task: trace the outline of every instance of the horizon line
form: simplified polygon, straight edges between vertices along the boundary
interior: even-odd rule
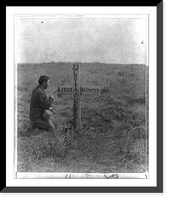
[[[150,66],[143,63],[125,63],[127,64],[123,63],[112,63],[98,62],[99,61],[93,62],[73,62],[69,61],[65,62],[66,61],[62,61],[54,62],[56,61],[53,61],[49,62],[19,62],[15,64],[36,64],[34,65],[39,64],[53,64],[57,63],[55,64],[60,63],[65,63],[80,64],[101,64],[116,65],[141,65]]]

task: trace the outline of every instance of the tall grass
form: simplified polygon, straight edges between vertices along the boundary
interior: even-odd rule
[[[53,108],[54,114],[52,119],[57,129],[53,133],[49,132],[31,129],[29,119],[29,106],[31,91],[37,85],[37,81],[40,75],[45,74],[49,75],[51,84],[48,93],[52,92],[58,84],[73,84],[72,75],[72,63],[44,63],[42,64],[18,64],[18,96],[17,100],[18,108],[17,112],[18,128],[18,143],[17,147],[18,151],[18,171],[43,172],[97,172],[101,173],[112,172],[142,172],[148,170],[148,103],[147,95],[148,91],[148,67],[141,65],[116,65],[96,63],[91,64],[85,63],[81,65],[81,84],[86,85],[93,86],[97,85],[101,87],[101,95],[97,97],[82,97],[81,101],[82,117],[82,130],[78,132],[59,130],[57,125],[65,124],[72,119],[72,113],[73,97],[65,96],[56,98]]]

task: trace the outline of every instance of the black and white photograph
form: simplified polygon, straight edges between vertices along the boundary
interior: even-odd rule
[[[67,196],[79,199],[83,197],[89,199],[92,193],[99,199],[118,194],[124,198],[126,193],[162,193],[167,194],[168,188],[164,188],[163,180],[168,177],[166,164],[169,159],[163,159],[163,150],[168,144],[163,145],[163,104],[163,1],[158,2],[152,2],[150,6],[143,2],[139,5],[129,3],[120,6],[6,6],[6,134],[2,134],[2,142],[5,146],[2,159],[3,170],[1,176],[3,184],[0,190],[3,197],[7,195],[2,193],[28,193],[26,197],[30,198],[29,193],[37,193],[41,199],[46,198],[49,193],[58,193],[49,195],[56,197]],[[142,199],[144,195],[132,194],[125,197]],[[166,169],[163,175],[163,164]],[[166,137],[166,143],[170,141]],[[154,197],[159,199],[160,195]]]
[[[105,179],[128,178],[148,178],[149,174],[149,94],[148,35],[148,15],[71,15],[33,15],[15,15],[15,117],[15,166],[16,178],[30,177],[35,178],[41,176],[49,178],[101,178]]]

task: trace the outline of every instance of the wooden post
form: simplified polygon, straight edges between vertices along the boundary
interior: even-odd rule
[[[81,120],[81,93],[80,88],[81,90],[80,83],[80,66],[79,64],[78,77],[78,92],[79,90],[78,95],[78,114],[77,125],[77,129],[80,130],[82,129]]]
[[[72,95],[74,96],[73,107],[73,130],[80,130],[82,129],[81,120],[81,97],[84,96],[96,96],[100,95],[100,87],[95,86],[87,87],[81,87],[80,84],[80,65],[78,64],[74,64],[72,70],[73,68],[73,74],[74,82],[73,86],[59,86],[57,90],[57,94],[62,96],[63,95]]]
[[[74,94],[73,111],[73,129],[76,130],[81,130],[82,126],[81,128],[81,113],[80,96],[80,76],[79,78],[80,74],[80,65],[76,64],[75,64],[73,68],[74,81],[73,88],[74,86],[73,90]]]

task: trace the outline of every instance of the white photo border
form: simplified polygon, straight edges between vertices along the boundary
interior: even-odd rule
[[[7,49],[6,52],[6,97],[6,101],[7,105],[6,110],[6,156],[6,186],[9,187],[55,187],[157,187],[157,116],[157,83],[157,22],[157,7],[151,7],[87,7],[19,7],[6,7],[6,37],[7,35],[6,44]],[[134,15],[135,13],[140,14],[149,14],[149,53],[148,51],[149,59],[149,179],[101,179],[91,179],[90,181],[87,179],[60,179],[60,182],[56,179],[19,179],[15,179],[14,162],[14,154],[15,138],[13,137],[14,131],[14,110],[15,104],[14,100],[15,92],[14,86],[15,80],[14,73],[14,65],[15,61],[14,54],[15,50],[14,41],[14,15],[18,14],[20,15],[31,14],[53,14],[57,12],[60,15],[80,15],[84,14],[88,15],[93,14],[107,15],[118,14],[129,14]]]

